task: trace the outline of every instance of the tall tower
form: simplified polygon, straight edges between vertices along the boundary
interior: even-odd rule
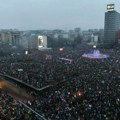
[[[116,38],[117,34],[117,33],[120,28],[120,13],[116,12],[114,9],[115,5],[113,4],[108,4],[107,7],[107,12],[105,14],[105,19],[104,34],[104,45],[107,47],[111,47],[115,45],[116,43],[117,45],[117,36]]]

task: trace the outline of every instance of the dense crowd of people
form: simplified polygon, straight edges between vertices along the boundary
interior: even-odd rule
[[[70,69],[68,72],[67,65],[63,65],[62,61],[58,60],[60,59],[55,57],[58,57],[55,55],[54,57],[57,59],[53,59],[53,57],[54,56],[48,55],[52,57],[47,59],[48,53],[43,53],[45,54],[38,54],[26,55],[8,56],[6,61],[6,57],[5,56],[2,60],[1,58],[2,65],[1,63],[1,73],[5,74],[10,75],[21,80],[26,83],[35,87],[40,88],[52,83],[57,82],[60,80],[64,80],[66,76],[65,74],[69,74],[70,73]],[[7,61],[8,60],[10,61]]]
[[[35,87],[40,88],[52,84],[54,85],[47,91],[43,91],[43,93],[35,98],[32,102],[31,100],[29,106],[37,112],[43,115],[46,119],[51,120],[119,120],[120,110],[120,55],[119,57],[120,52],[119,50],[113,49],[106,50],[102,49],[101,52],[105,53],[110,55],[110,57],[106,59],[92,59],[84,58],[81,56],[85,51],[81,50],[50,51],[44,52],[46,51],[36,51],[26,55],[21,54],[17,55],[11,55],[5,56],[0,58],[0,71],[2,74],[6,74],[14,77],[19,79],[24,82]],[[60,58],[69,58],[73,62],[67,62],[69,61],[58,59]],[[61,83],[59,84],[54,84],[55,83]],[[90,51],[92,50],[87,50]]]
[[[19,102],[9,95],[5,91],[1,90],[0,93],[0,119],[3,120],[38,120],[34,113],[32,113],[29,109],[24,106]]]

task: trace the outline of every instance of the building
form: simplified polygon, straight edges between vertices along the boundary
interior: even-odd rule
[[[120,46],[120,29],[117,34],[118,45],[119,44]]]
[[[91,41],[91,37],[93,33],[90,31],[83,31],[83,43],[87,43]]]
[[[24,49],[28,49],[29,43],[29,38],[30,38],[24,31],[21,35],[20,42],[20,46]]]
[[[21,33],[18,31],[14,31],[16,32],[11,32],[12,40],[10,42],[11,45],[14,46],[19,46],[20,44],[20,39]]]
[[[107,12],[105,14],[105,19],[104,34],[104,43],[105,47],[111,47],[117,44],[118,44],[117,37],[116,38],[117,34],[117,33],[120,28],[120,13],[118,13],[118,12],[114,10],[114,4],[110,4],[108,5],[107,6]]]
[[[19,46],[20,44],[20,42],[21,32],[16,30],[1,30],[0,33],[0,42],[2,43],[6,43],[12,46]]]
[[[39,37],[35,34],[31,34],[28,38],[29,39],[28,42],[28,48],[31,49],[38,49],[38,44],[37,37]]]
[[[98,42],[99,44],[103,44],[104,38],[104,29],[99,29],[98,36]]]
[[[9,32],[1,32],[0,35],[0,39],[1,43],[6,43],[10,44],[12,40],[12,34]]]

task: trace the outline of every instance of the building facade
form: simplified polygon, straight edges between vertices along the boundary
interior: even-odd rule
[[[6,43],[12,46],[19,46],[20,45],[20,41],[21,33],[20,31],[8,30],[1,30],[0,33],[0,42],[2,43]]]
[[[118,45],[119,44],[120,46],[120,29],[117,34]]]
[[[117,35],[117,33],[120,28],[120,13],[119,13],[114,10],[108,10],[105,14],[105,19],[104,34],[104,45],[107,47],[114,46],[114,45],[118,44]]]

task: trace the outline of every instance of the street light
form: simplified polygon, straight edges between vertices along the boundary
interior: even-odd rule
[[[96,45],[93,45],[93,48],[96,48]]]

